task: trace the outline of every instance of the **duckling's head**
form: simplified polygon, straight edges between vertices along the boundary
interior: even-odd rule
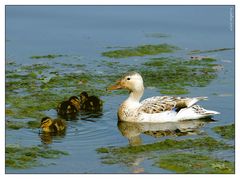
[[[42,118],[41,122],[41,126],[40,127],[44,129],[45,128],[47,128],[52,125],[52,119],[49,117],[45,117],[43,118]]]
[[[76,96],[71,96],[69,99],[69,101],[79,101],[79,98]]]
[[[88,99],[88,93],[84,91],[80,94],[80,103],[84,104],[83,103]]]
[[[121,79],[117,81],[115,85],[111,86],[108,87],[107,90],[114,90],[123,89],[127,89],[131,92],[142,92],[144,90],[143,81],[143,80],[140,74],[136,72],[131,72],[127,74],[122,77]]]
[[[75,105],[79,104],[80,101],[78,97],[76,96],[72,96],[69,98],[69,102],[75,104]]]

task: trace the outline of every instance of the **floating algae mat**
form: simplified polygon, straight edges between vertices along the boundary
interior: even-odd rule
[[[234,139],[235,137],[235,124],[230,124],[232,125],[221,126],[217,126],[213,128],[213,132],[214,131],[220,135],[222,135],[220,136],[226,139]]]
[[[156,55],[158,54],[165,53],[169,53],[173,52],[177,50],[179,50],[179,48],[175,46],[167,44],[159,44],[155,45],[143,45],[135,47],[127,48],[125,49],[115,50],[104,52],[103,51],[102,55],[111,58],[124,58],[136,56]]]
[[[56,108],[57,104],[61,101],[65,100],[74,95],[79,96],[81,91],[86,91],[93,94],[97,96],[106,95],[105,84],[109,81],[109,77],[114,78],[114,75],[104,76],[100,74],[99,75],[91,73],[86,70],[78,73],[74,71],[72,72],[59,74],[60,71],[52,66],[47,64],[18,65],[14,65],[15,69],[7,66],[6,77],[6,113],[7,119],[27,119],[31,118],[35,119],[39,119],[45,116],[45,111]],[[19,123],[13,124],[12,121],[6,127],[13,129],[18,129],[24,127],[28,127],[30,126],[23,123]]]
[[[122,154],[133,153],[152,152],[150,151],[164,150],[183,149],[191,149],[189,148],[198,149],[204,149],[210,151],[220,149],[231,149],[234,147],[233,146],[226,144],[222,142],[218,141],[211,137],[202,137],[204,138],[193,139],[177,140],[167,139],[163,141],[151,144],[147,144],[138,146],[130,146],[117,148],[110,148],[112,147],[106,148],[98,148],[97,151],[99,153]]]
[[[52,59],[65,56],[67,55],[63,55],[59,54],[61,55],[53,54],[47,54],[49,55],[36,56],[32,56],[29,58],[34,59]]]
[[[8,111],[7,116],[10,116],[17,119],[26,118],[40,118],[44,116],[44,111],[55,108],[57,103],[62,99],[62,96],[59,94],[44,92],[38,93],[36,92],[34,93],[22,96],[17,96],[12,94],[8,94],[6,97],[6,102],[9,106],[10,105],[7,109]]]
[[[187,60],[179,58],[167,58],[163,57],[161,58],[153,58],[148,61],[144,63],[144,65],[152,68],[141,68],[140,71],[144,78],[144,82],[146,86],[152,86],[160,88],[160,92],[163,94],[177,95],[189,93],[188,87],[204,87],[208,85],[211,81],[217,77],[217,72],[216,66],[220,66],[216,63],[216,59],[210,58],[205,58],[201,60]]]
[[[158,152],[161,151],[161,153],[165,151],[166,152],[178,150],[190,150],[210,152],[217,150],[225,150],[232,149],[235,147],[234,146],[226,144],[220,141],[218,141],[211,137],[201,137],[203,138],[193,139],[175,140],[171,139],[167,139],[163,141],[151,144],[147,144],[138,146],[113,147],[103,147],[96,149],[97,153],[101,154],[102,163],[107,164],[116,164],[123,163],[127,165],[131,165],[137,157],[138,155],[143,156],[147,153],[149,158],[153,157],[154,159],[154,152]]]
[[[32,129],[39,128],[40,124],[40,120],[35,120],[37,121],[30,121],[26,122],[18,121],[8,121],[6,122],[6,126],[8,129],[17,130],[23,128],[30,128]]]
[[[217,52],[230,50],[234,50],[234,48],[218,48],[220,49],[206,50],[193,50],[188,53],[189,54],[195,54],[208,53],[212,53]]]
[[[43,158],[48,159],[59,158],[63,155],[68,155],[68,153],[63,151],[50,149],[46,149],[41,147],[36,146],[28,147],[22,147],[18,145],[7,145],[5,149],[6,156],[5,161],[6,167],[9,167],[18,169],[22,169],[34,167],[42,165],[39,159]]]
[[[218,159],[208,156],[196,154],[186,153],[175,153],[173,154],[163,155],[159,157],[159,159],[154,165],[159,167],[165,169],[173,171],[177,173],[197,173],[208,174],[213,173],[217,174],[226,173],[234,173],[234,163],[232,162]]]

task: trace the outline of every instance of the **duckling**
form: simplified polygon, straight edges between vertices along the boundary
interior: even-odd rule
[[[87,101],[88,97],[88,93],[84,91],[81,93],[80,94],[80,103],[81,105],[85,103]]]
[[[102,107],[102,102],[98,97],[94,96],[90,96],[85,102],[83,105],[83,108],[87,111],[101,111]]]
[[[66,127],[66,124],[64,120],[60,119],[54,119],[54,120],[49,117],[46,117],[42,118],[41,122],[41,126],[39,127],[41,127],[43,132],[61,132],[65,131]]]
[[[80,106],[79,104],[75,104],[77,100],[74,99],[76,98],[70,98],[70,100],[61,102],[57,107],[57,111],[58,115],[66,117],[69,116],[76,116],[78,111],[80,110],[77,110],[81,107]]]
[[[102,100],[98,98],[99,97],[92,95],[94,96],[88,96],[87,91],[86,93],[85,91],[80,94],[80,100],[81,110],[88,111],[92,111],[90,112],[96,111],[100,111],[102,110],[102,106],[103,104]]]
[[[80,99],[76,96],[71,96],[68,101],[78,110],[76,111],[80,111]]]

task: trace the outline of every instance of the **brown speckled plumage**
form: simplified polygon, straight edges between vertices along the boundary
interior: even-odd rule
[[[196,100],[196,98],[181,97],[167,96],[156,96],[144,100],[140,103],[142,104],[141,107],[140,106],[139,111],[143,111],[143,112],[151,114],[156,113],[167,111],[175,110],[178,111],[182,108],[190,107],[189,104],[194,100],[197,101],[192,103],[195,104],[198,100],[208,99],[205,97],[197,97],[198,99]]]

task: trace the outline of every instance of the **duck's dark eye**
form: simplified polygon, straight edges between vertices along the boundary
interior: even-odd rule
[[[130,80],[129,76],[127,79],[128,80]]]

